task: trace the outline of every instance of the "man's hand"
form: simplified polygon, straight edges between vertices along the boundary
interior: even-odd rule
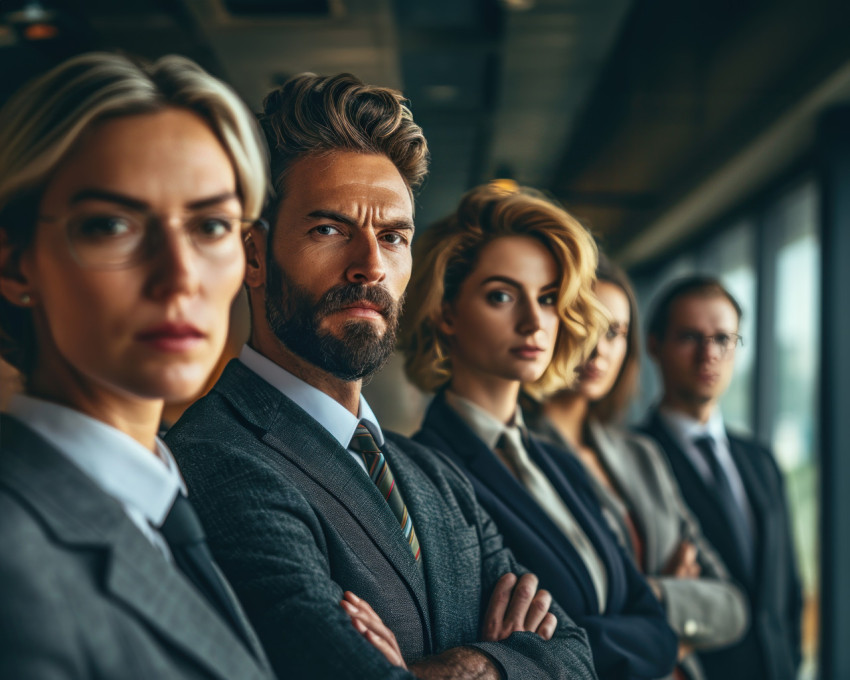
[[[557,627],[557,620],[549,610],[552,600],[550,593],[545,590],[538,590],[539,581],[534,574],[525,574],[517,580],[516,574],[507,573],[499,579],[491,596],[481,629],[482,641],[499,641],[507,638],[514,632],[526,631],[535,632],[546,641],[551,639]]]
[[[346,591],[340,604],[349,615],[355,628],[376,648],[382,653],[391,664],[406,670],[407,668],[394,634],[383,622],[366,601],[356,596],[351,591]]]
[[[697,559],[698,552],[696,546],[688,541],[682,541],[675,552],[668,561],[663,571],[663,575],[672,576],[676,578],[698,578],[701,572],[701,569]]]

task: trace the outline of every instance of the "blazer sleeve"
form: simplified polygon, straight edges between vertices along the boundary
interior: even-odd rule
[[[628,445],[640,449],[639,453],[652,462],[650,467],[655,473],[662,497],[674,508],[681,528],[681,540],[690,542],[696,547],[701,573],[700,578],[686,579],[664,576],[656,576],[649,578],[660,588],[669,623],[681,640],[698,649],[710,649],[734,643],[744,635],[749,625],[749,609],[745,595],[732,581],[725,566],[717,553],[704,537],[698,522],[686,505],[667,461],[652,441],[640,435],[626,435]]]
[[[554,600],[550,608],[558,622],[557,629],[551,640],[545,641],[535,633],[518,632],[499,642],[479,642],[464,644],[486,653],[500,668],[503,678],[521,680],[528,678],[551,678],[580,680],[596,678],[592,656],[585,631],[575,623]],[[467,520],[476,527],[480,542],[481,558],[481,586],[482,600],[479,615],[479,623],[489,603],[489,599],[498,580],[506,573],[510,572],[521,575],[530,571],[518,563],[511,552],[504,544],[502,536],[493,520],[477,500],[472,484],[459,467],[439,449],[416,447],[429,458],[440,460],[439,484],[444,485],[444,493],[451,493]]]
[[[309,680],[316,678],[412,680],[412,674],[389,663],[384,656],[358,633],[340,604],[344,593],[331,576],[329,554],[320,521],[303,495],[277,471],[257,456],[235,455],[228,446],[208,441],[190,443],[184,439],[181,443],[184,470],[191,464],[193,475],[188,475],[191,499],[203,520],[209,543],[217,561],[230,582],[258,635],[275,672],[280,678]],[[196,455],[201,463],[196,467],[191,462]],[[213,466],[215,473],[200,468]]]
[[[595,666],[600,677],[611,678],[647,679],[664,677],[672,672],[677,657],[678,641],[666,618],[664,611],[648,584],[624,550],[601,513],[601,509],[583,465],[570,454],[560,459],[561,468],[567,475],[573,487],[606,535],[625,574],[625,601],[617,613],[609,611],[598,615],[583,616],[578,622],[587,631],[591,646],[594,651]],[[545,450],[551,454],[551,447],[544,445]]]

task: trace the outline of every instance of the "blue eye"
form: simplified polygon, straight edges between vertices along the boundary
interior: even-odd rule
[[[506,292],[501,290],[495,290],[487,293],[487,298],[488,302],[495,304],[500,304],[507,303],[512,301],[512,297]]]
[[[341,233],[339,229],[331,225],[320,225],[314,228],[314,230],[317,233],[324,236],[328,236]]]

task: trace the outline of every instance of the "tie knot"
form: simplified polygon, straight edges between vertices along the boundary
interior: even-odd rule
[[[205,541],[205,535],[201,524],[190,502],[183,494],[178,492],[174,502],[159,530],[163,537],[170,546],[188,545],[201,543]]]
[[[366,426],[362,424],[358,424],[350,443],[350,448],[355,451],[365,454],[376,454],[380,453],[380,449],[374,439],[372,435]]]

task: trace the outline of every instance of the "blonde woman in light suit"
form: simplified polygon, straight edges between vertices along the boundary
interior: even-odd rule
[[[0,658],[0,678],[166,678],[270,679],[266,660],[235,599],[210,558],[173,457],[157,435],[164,402],[188,399],[202,387],[224,346],[230,307],[244,275],[243,229],[259,216],[266,188],[264,150],[252,115],[229,88],[184,57],[167,57],[149,65],[111,54],[88,54],[67,61],[21,90],[0,112],[0,356],[20,371],[25,388],[0,415]]]
[[[651,440],[616,425],[632,395],[638,371],[639,356],[637,306],[627,275],[601,255],[597,273],[596,294],[609,313],[610,324],[588,361],[579,368],[574,387],[560,391],[540,405],[529,402],[525,411],[529,425],[538,435],[560,446],[565,456],[579,460],[586,469],[610,525],[665,607],[669,622],[680,638],[680,663],[677,676],[698,680],[704,677],[695,651],[716,649],[738,640],[746,631],[749,616],[746,601],[717,554],[703,536],[698,523],[686,506],[666,459]]]

